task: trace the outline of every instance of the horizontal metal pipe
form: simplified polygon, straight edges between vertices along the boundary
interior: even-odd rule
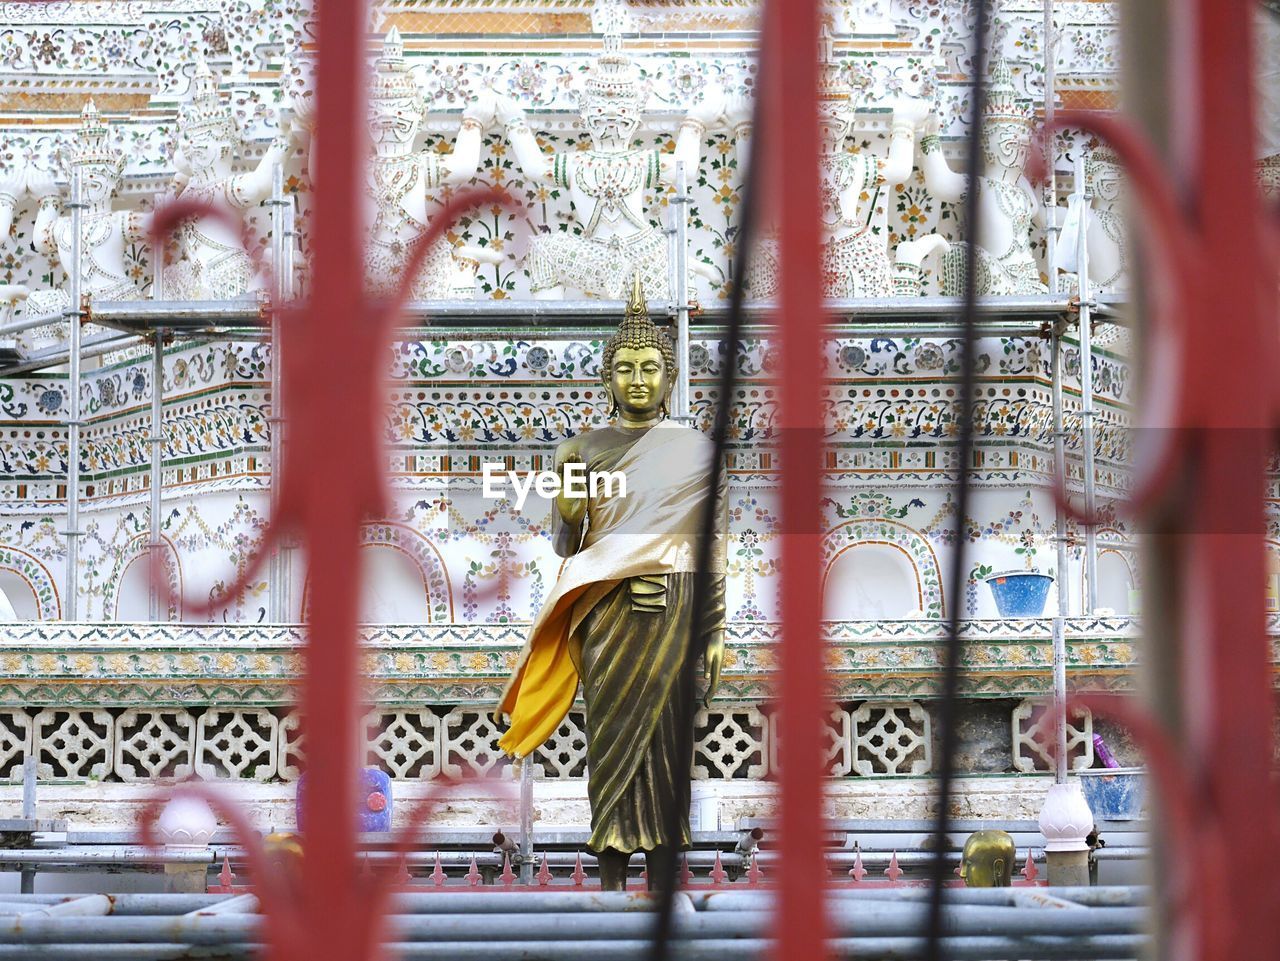
[[[1116,935],[1028,940],[1011,937],[975,938],[947,938],[942,941],[944,956],[960,961],[994,961],[1078,959],[1082,961],[1138,957],[1148,948],[1147,939],[1141,936]],[[194,951],[190,945],[170,943],[166,944],[50,944],[39,947],[40,961],[166,961],[198,957],[206,959],[242,959],[256,956],[259,950],[255,945],[231,944]],[[641,961],[651,955],[651,942],[644,940],[617,941],[503,942],[501,958],[520,961]],[[749,961],[769,956],[775,945],[761,938],[674,942],[670,956],[677,961]],[[918,938],[836,939],[829,942],[833,957],[863,960],[873,958],[889,961],[911,961],[924,957],[925,942]],[[395,957],[413,961],[494,961],[493,947],[477,942],[437,943],[413,942],[386,945]],[[32,958],[30,947],[0,944],[0,959]]]
[[[971,938],[944,938],[941,942],[942,956],[958,961],[1043,961],[1136,958],[1147,949],[1146,937],[1125,935],[1036,940],[1033,944],[1023,939],[1007,937]],[[643,961],[651,956],[652,944],[646,940],[604,942],[503,942],[500,957],[522,961]],[[776,956],[774,942],[761,939],[711,939],[694,942],[673,941],[669,955],[675,961],[750,961]],[[926,957],[927,944],[922,938],[859,938],[828,940],[832,957],[860,961],[912,961]],[[417,943],[387,945],[396,958],[412,961],[493,961],[494,947],[480,943]]]
[[[50,324],[66,321],[66,313],[60,310],[52,313],[25,318],[19,321],[14,321],[0,326],[0,336],[6,336],[19,333]]]
[[[160,326],[190,326],[197,323],[221,324],[228,327],[237,322],[254,327],[265,318],[266,308],[262,302],[256,300],[140,301],[110,301],[90,304],[85,316],[88,322],[110,325],[115,325],[126,322],[135,325],[154,323]]]
[[[566,913],[592,911],[620,912],[646,910],[652,903],[652,895],[642,891],[604,892],[596,890],[545,890],[518,888],[512,891],[480,890],[467,891],[410,889],[393,896],[394,913]],[[238,899],[241,895],[211,894],[129,893],[113,895],[114,916],[183,915]],[[1140,885],[1036,887],[1037,892],[1091,906],[1138,906],[1150,902],[1150,888]],[[767,889],[735,891],[693,889],[686,893],[700,909],[714,902],[719,910],[771,910],[774,895]],[[827,897],[836,901],[891,900],[915,901],[928,898],[928,888],[831,888]],[[952,888],[947,893],[948,903],[1008,906],[1016,888]],[[69,894],[13,894],[3,895],[4,902],[23,910],[35,905],[55,904],[82,897]]]
[[[602,912],[589,914],[524,913],[516,915],[395,915],[388,918],[388,930],[401,940],[416,940],[501,943],[507,935],[526,941],[595,940],[605,931],[614,939],[644,939],[653,931],[653,917],[635,912]],[[207,945],[255,941],[263,919],[256,915],[189,914],[178,917],[22,918],[0,919],[0,943],[130,942],[165,941]],[[1084,929],[1095,935],[1140,933],[1149,919],[1148,911],[1135,908],[1090,908],[1086,914],[1051,909],[952,905],[943,909],[943,931],[950,937],[997,937],[1014,930],[1021,939],[1040,937],[1068,937]],[[834,903],[830,912],[833,933],[839,937],[909,937],[924,929],[927,913],[926,905],[873,902],[857,905]],[[682,939],[766,937],[772,924],[771,913],[763,911],[712,911],[678,914],[675,934]]]
[[[25,945],[0,945],[0,961],[23,959],[33,961],[131,961],[174,961],[197,958],[206,961],[255,958],[261,956],[261,947],[249,944],[233,944],[193,949],[189,944],[167,943],[148,943],[144,944],[45,944],[36,949]]]
[[[97,850],[91,848],[15,849],[0,849],[0,866],[22,864],[139,864],[163,865],[167,864],[214,863],[214,852],[210,849],[161,849],[138,846],[107,847]]]
[[[244,895],[233,896],[206,907],[197,908],[186,915],[200,914],[206,916],[224,914],[250,914],[257,913],[260,905],[259,898],[253,894],[242,894]]]
[[[0,377],[6,377],[41,369],[68,362],[70,355],[69,349],[59,348],[52,351],[43,351],[32,354],[12,364],[0,367]],[[126,348],[144,342],[144,338],[124,333],[115,333],[111,335],[88,340],[83,343],[80,355],[82,359],[101,355],[112,351]]]

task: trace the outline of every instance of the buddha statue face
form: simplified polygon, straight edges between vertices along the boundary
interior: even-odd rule
[[[998,830],[985,830],[973,833],[966,841],[962,855],[960,874],[967,887],[1004,887],[1011,886],[1016,849],[1012,837],[1006,832]]]
[[[982,132],[984,160],[989,167],[996,167],[1019,173],[1025,169],[1031,145],[1031,131],[1029,126],[1023,122],[1004,120],[990,120],[983,124]]]
[[[622,413],[625,419],[641,420],[650,419],[664,412],[668,396],[673,385],[662,351],[655,347],[632,348],[620,346],[613,355],[608,382],[614,408]]]

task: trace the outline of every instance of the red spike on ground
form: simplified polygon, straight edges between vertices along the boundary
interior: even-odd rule
[[[903,872],[899,866],[895,851],[892,853],[890,863],[883,873],[888,877],[890,882],[896,884]]]
[[[714,864],[709,876],[712,884],[717,885],[724,883],[727,879],[727,872],[723,869],[722,864],[720,851],[717,849]]]
[[[1023,868],[1021,872],[1025,880],[1029,882],[1033,881],[1037,878],[1039,873],[1036,866],[1031,853],[1029,851]]]
[[[361,866],[359,874],[361,878],[366,878],[370,877],[372,873],[368,853],[366,853],[361,863]]]
[[[575,886],[582,887],[587,877],[583,869],[580,851],[576,857],[574,870],[571,877]]]
[[[509,887],[514,884],[516,877],[511,868],[509,855],[504,852],[503,861],[503,869],[500,877],[503,885]]]
[[[430,878],[434,886],[441,887],[445,886],[446,876],[443,870],[440,854],[437,852],[433,871]]]
[[[549,886],[552,880],[552,876],[549,869],[547,856],[544,853],[536,879],[539,886]]]
[[[693,875],[690,869],[687,854],[682,859],[680,878],[680,882],[681,886],[688,887],[693,878]]]
[[[749,885],[757,885],[762,882],[764,875],[757,862],[757,857],[754,851],[751,855],[750,864],[747,873],[747,877]]]
[[[482,879],[477,864],[476,858],[473,855],[468,872],[465,878],[468,885],[474,887],[479,885]]]
[[[855,847],[855,861],[853,866],[848,873],[855,883],[861,883],[868,872],[863,863],[861,855],[860,847]]]
[[[218,876],[220,884],[226,891],[230,891],[231,887],[235,880],[235,876],[230,868],[227,854],[224,852],[224,860],[222,868]]]
[[[397,871],[394,880],[398,886],[407,886],[412,880],[412,873],[408,870],[406,856],[403,852],[398,860]]]

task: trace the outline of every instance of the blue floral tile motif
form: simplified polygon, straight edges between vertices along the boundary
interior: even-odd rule
[[[991,590],[1001,618],[1042,617],[1049,589],[1054,577],[1034,571],[1006,571],[994,573],[986,581]]]
[[[51,415],[60,411],[62,407],[64,396],[62,391],[51,388],[47,388],[40,393],[37,402],[37,406],[40,411],[45,414]]]

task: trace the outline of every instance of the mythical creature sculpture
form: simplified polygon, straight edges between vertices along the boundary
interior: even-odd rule
[[[145,240],[146,216],[135,210],[112,210],[112,198],[119,185],[124,164],[123,154],[110,142],[109,131],[92,99],[82,109],[80,128],[71,144],[63,148],[61,159],[70,172],[79,174],[82,193],[80,285],[82,293],[99,302],[141,298],[142,292],[129,275],[125,261],[127,246]],[[35,248],[49,257],[56,257],[67,271],[76,268],[71,262],[72,235],[70,214],[63,214],[60,192],[51,172],[26,163],[15,165],[0,183],[0,222],[7,227],[18,198],[27,192],[39,199],[33,237]],[[25,309],[28,316],[51,314],[68,309],[70,302],[68,290],[54,288],[35,291],[28,296]],[[65,328],[60,325],[34,330],[30,339],[61,335]]]
[[[366,270],[371,292],[386,295],[397,289],[412,247],[428,228],[432,202],[443,187],[464,183],[475,175],[480,161],[481,136],[495,115],[494,96],[486,94],[466,106],[452,153],[443,156],[434,150],[415,150],[415,141],[427,113],[423,96],[405,61],[401,34],[394,27],[387,33],[369,93],[369,118],[373,155],[367,168],[365,190],[371,201],[366,250]],[[441,299],[473,290],[475,271],[480,262],[494,262],[497,258],[481,248],[457,248],[442,236],[429,253],[413,282],[413,300]]]
[[[853,133],[858,99],[866,85],[856,86],[846,79],[845,64],[834,56],[833,37],[825,23],[820,32],[820,71],[818,97],[821,146],[818,175],[820,179],[824,231],[823,268],[824,295],[831,298],[882,297],[906,293],[908,288],[893,284],[887,238],[873,228],[872,219],[883,189],[907,179],[913,171],[916,130],[929,113],[924,100],[906,98],[895,103],[888,154],[884,159],[868,151],[847,149]],[[747,270],[746,283],[753,297],[773,297],[777,288],[777,240],[767,233]],[[728,123],[735,134],[739,167],[744,170],[752,131],[747,100],[731,101]]]
[[[175,160],[178,170],[174,193],[183,198],[242,211],[258,205],[271,193],[273,168],[284,161],[291,148],[285,133],[272,142],[254,169],[244,173],[231,173],[239,136],[231,112],[219,97],[216,84],[207,64],[201,58],[194,75],[192,97],[179,109],[178,124],[179,140]],[[185,221],[177,230],[181,259],[164,272],[163,295],[166,300],[232,299],[249,294],[262,286],[240,237],[228,225],[211,217]]]
[[[645,98],[637,66],[621,50],[620,26],[622,11],[618,4],[605,4],[607,18],[603,52],[588,75],[580,102],[580,120],[593,142],[590,150],[544,154],[522,111],[510,99],[499,99],[499,115],[525,177],[530,181],[548,183],[568,190],[582,229],[581,236],[566,232],[545,233],[533,239],[526,262],[535,298],[558,298],[570,287],[591,296],[622,300],[631,277],[639,271],[647,298],[669,299],[667,240],[662,231],[649,223],[644,206],[644,192],[675,180],[678,163],[683,163],[690,183],[696,180],[704,131],[724,113],[723,95],[718,91],[704,97],[681,122],[674,149],[670,154],[655,148],[637,148],[632,141],[641,121]]]
[[[689,846],[690,768],[679,761],[682,725],[692,723],[691,694],[679,680],[690,637],[704,653],[709,699],[717,686],[723,655],[725,616],[725,514],[722,509],[711,552],[712,593],[703,610],[693,609],[693,592],[703,512],[713,494],[723,509],[724,491],[713,491],[707,477],[714,448],[704,434],[666,419],[667,402],[678,370],[671,340],[650,321],[637,274],[623,323],[604,349],[602,374],[615,418],[611,426],[578,434],[557,447],[555,462],[560,471],[623,472],[627,488],[618,494],[602,485],[588,497],[576,497],[565,487],[552,510],[554,547],[567,561],[534,625],[500,707],[511,719],[499,746],[516,757],[526,757],[557,729],[572,705],[580,680],[584,691],[592,830],[588,845],[598,856],[603,889],[623,890],[630,856],[645,850],[650,883],[669,876],[675,852]],[[672,814],[678,815],[679,833],[672,837],[667,826]]]
[[[1032,116],[1029,105],[1017,97],[1008,62],[998,58],[992,65],[981,131],[984,169],[972,178],[978,192],[984,236],[970,239],[977,245],[977,268],[976,289],[979,294],[1034,294],[1046,292],[1031,246],[1032,226],[1041,214],[1041,207],[1024,174],[1030,146]],[[954,203],[963,199],[970,185],[970,176],[952,171],[941,151],[937,116],[932,114],[925,122],[921,144],[923,176],[930,191],[941,200]],[[954,243],[943,258],[942,293],[957,296],[965,289],[966,242]]]

